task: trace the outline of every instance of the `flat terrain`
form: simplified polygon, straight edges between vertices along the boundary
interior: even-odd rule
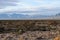
[[[57,37],[60,37],[60,20],[0,20],[0,39],[3,40],[56,40]]]

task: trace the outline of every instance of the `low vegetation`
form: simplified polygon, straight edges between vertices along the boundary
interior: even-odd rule
[[[7,32],[15,32],[24,33],[26,31],[46,31],[57,30],[57,23],[59,26],[60,24],[58,24],[58,21],[45,20],[12,20],[8,21],[10,20],[4,20],[6,21],[1,20],[0,23],[0,33]]]
[[[11,35],[12,36],[13,35],[15,37],[16,35],[18,36],[18,35],[21,35],[21,37],[19,38],[19,40],[24,40],[23,35],[25,35],[25,37],[28,37],[28,38],[25,38],[26,40],[28,40],[29,38],[31,38],[31,40],[33,40],[33,37],[32,36],[34,36],[37,37],[36,40],[40,40],[41,39],[42,40],[42,39],[45,40],[45,39],[48,40],[49,38],[52,38],[53,40],[60,40],[59,37],[56,37],[59,34],[60,35],[60,20],[0,20],[0,34],[4,35],[5,32],[5,35],[7,35],[6,33],[8,33],[9,36]],[[47,37],[47,38],[42,38],[42,37]],[[10,33],[14,33],[12,35]],[[24,33],[26,33],[24,34]],[[14,35],[15,34],[15,36]],[[19,34],[17,35],[17,34]],[[38,37],[38,36],[40,36]],[[13,37],[12,38],[13,39]],[[28,36],[27,36],[28,35]],[[36,36],[35,35],[36,35]],[[48,38],[48,39],[47,39]],[[7,40],[7,39],[6,40]]]

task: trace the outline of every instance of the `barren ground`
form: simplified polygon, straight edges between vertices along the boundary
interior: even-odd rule
[[[59,39],[60,40],[59,37],[60,39],[60,20],[0,20],[0,40],[58,40]]]

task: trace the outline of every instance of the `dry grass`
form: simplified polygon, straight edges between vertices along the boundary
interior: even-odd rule
[[[52,38],[54,38],[54,40],[60,40],[60,36],[57,36],[58,34],[60,35],[59,33],[60,33],[60,20],[0,20],[0,32],[2,32],[1,30],[5,31],[2,33],[1,34],[3,35],[3,34],[5,32],[5,33],[8,32],[8,33],[14,33],[17,34],[21,36],[18,40],[24,40],[24,37],[23,37],[25,35],[25,37],[27,37],[29,39],[29,38],[33,40],[33,39],[36,39],[37,37],[45,37],[45,38],[48,38],[48,39],[52,37]],[[15,36],[13,36],[13,34],[12,34],[12,37],[15,37]],[[10,37],[11,35],[8,34]],[[3,27],[2,29],[1,27]],[[6,33],[5,35],[7,35]],[[36,34],[37,36],[35,36]],[[26,32],[28,32],[26,33]],[[3,29],[4,29],[4,30]],[[58,31],[58,32],[57,31]],[[28,36],[27,35],[28,35]],[[33,36],[34,36],[34,37]],[[57,36],[57,37],[56,36]],[[55,37],[55,38],[54,38]]]
[[[55,40],[60,40],[60,36],[58,36],[53,39]]]

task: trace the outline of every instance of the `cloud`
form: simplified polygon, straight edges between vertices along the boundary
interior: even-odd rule
[[[60,6],[58,5],[60,5],[60,1],[58,0],[1,0],[0,3],[0,13],[13,13],[14,12],[23,14],[34,15],[39,14],[37,15],[42,14],[51,14],[54,13],[52,14],[56,13],[55,14],[59,12],[60,8],[59,10]]]
[[[0,13],[2,13],[6,12],[4,13],[9,12],[18,12],[29,11],[34,11],[36,8],[23,2],[17,2],[16,1],[15,6],[11,6],[10,4],[10,6],[8,5],[5,7],[0,9]],[[11,4],[13,4],[12,2]]]
[[[16,4],[18,1],[19,0],[15,1],[17,0],[0,0],[0,6],[11,6],[16,5]]]

